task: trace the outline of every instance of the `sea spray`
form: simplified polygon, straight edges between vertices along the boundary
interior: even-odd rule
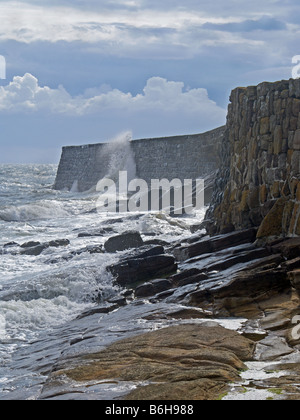
[[[132,139],[132,132],[125,132],[112,139],[111,141],[104,146],[97,157],[98,164],[103,164],[103,162],[107,162],[107,172],[104,178],[108,178],[112,180],[117,183],[118,181],[120,171],[126,171],[128,175],[128,182],[135,178],[136,174],[136,165],[132,148],[131,147],[130,142]]]
[[[133,151],[130,142],[132,139],[132,132],[124,132],[111,140],[109,143],[105,144],[97,157],[99,164],[106,162],[106,175],[101,179],[99,181],[96,188],[97,192],[102,192],[101,184],[105,185],[105,196],[108,197],[108,202],[114,202],[114,198],[116,195],[116,189],[118,189],[119,195],[118,207],[116,201],[114,205],[106,207],[104,211],[113,212],[117,212],[128,211],[123,207],[127,207],[127,194],[128,184],[136,177],[136,165]],[[121,172],[126,173],[126,183],[119,182],[119,173]],[[99,206],[99,201],[97,201],[97,209]],[[107,179],[110,182],[107,184]]]

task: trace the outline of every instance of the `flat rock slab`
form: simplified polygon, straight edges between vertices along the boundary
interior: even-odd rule
[[[239,371],[245,368],[243,361],[252,360],[255,346],[253,342],[235,332],[213,324],[187,324],[162,329],[116,342],[97,354],[86,355],[70,361],[69,367],[57,371],[53,371],[44,388],[42,396],[52,395],[60,386],[65,387],[69,384],[68,388],[70,393],[73,387],[88,387],[91,383],[113,381],[117,383],[135,383],[139,386],[127,395],[125,399],[148,400],[212,400],[217,399],[226,391],[229,382],[239,380]]]
[[[209,238],[204,238],[195,243],[193,243],[187,246],[185,245],[181,247],[174,249],[174,255],[178,261],[185,261],[191,258],[205,254],[217,252],[226,249],[244,244],[250,243],[254,242],[256,238],[256,234],[257,230],[253,228],[247,230],[239,231],[224,235],[220,235],[215,237]]]
[[[289,347],[285,339],[277,336],[270,336],[259,342],[257,346],[255,354],[255,359],[261,361],[272,361],[295,352],[291,347]]]

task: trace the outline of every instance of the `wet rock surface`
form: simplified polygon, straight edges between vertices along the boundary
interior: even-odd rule
[[[98,303],[64,327],[59,328],[31,345],[30,354],[24,349],[15,354],[12,363],[23,372],[27,382],[21,393],[18,382],[8,385],[7,395],[1,395],[1,399],[48,399],[52,400],[109,399],[264,399],[299,399],[299,384],[300,339],[295,338],[295,318],[299,313],[299,268],[300,241],[294,239],[280,240],[263,246],[255,241],[255,229],[209,238],[199,234],[168,246],[148,245],[120,254],[118,262],[106,268],[121,290],[105,304]]]
[[[147,381],[149,384],[143,387],[139,386],[124,399],[170,400],[174,398],[185,400],[195,399],[199,400],[210,399],[217,399],[227,388],[227,382],[239,380],[239,370],[246,368],[242,361],[252,359],[254,343],[235,332],[227,330],[217,325],[203,325],[199,326],[187,324],[163,329],[116,342],[99,353],[87,355],[81,360],[77,360],[77,365],[70,369],[64,369],[53,372],[50,379],[44,388],[44,392],[49,392],[53,383],[65,382],[69,380],[86,383],[96,381],[115,381],[139,383]]]
[[[120,251],[124,251],[130,249],[135,249],[140,247],[144,245],[144,243],[139,232],[127,232],[120,235],[113,236],[111,237],[105,242],[104,247],[106,251],[107,252],[112,253]]]
[[[70,241],[67,239],[60,239],[58,240],[54,240],[46,243],[34,242],[29,242],[25,243],[20,246],[21,250],[20,249],[20,254],[24,255],[33,256],[38,256],[43,253],[42,252],[51,247],[57,248],[62,247],[66,247],[70,245]]]
[[[122,286],[126,286],[135,284],[139,282],[144,282],[148,280],[158,278],[164,275],[167,276],[177,271],[177,264],[174,257],[171,255],[166,255],[163,246],[148,246],[142,248],[132,256],[126,257],[116,264],[108,267],[108,271],[110,271],[115,278],[117,283]]]

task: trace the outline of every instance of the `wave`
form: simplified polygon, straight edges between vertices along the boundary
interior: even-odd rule
[[[66,296],[60,296],[51,300],[43,299],[25,302],[23,301],[18,301],[0,302],[1,315],[0,322],[0,341],[9,338],[20,338],[26,330],[32,332],[46,328],[50,326],[53,327],[62,323],[62,319],[65,323],[65,321],[73,318],[74,314],[80,313],[87,308],[87,304],[78,303],[70,301]]]
[[[19,206],[12,206],[6,207],[0,211],[0,220],[8,222],[26,222],[36,220],[50,219],[57,218],[62,218],[70,215],[63,207],[62,203],[51,201],[43,201],[41,202],[35,203]]]
[[[98,302],[103,302],[119,293],[120,289],[113,284],[111,275],[106,270],[107,256],[100,255],[88,256],[75,259],[58,267],[31,277],[30,275],[8,288],[4,288],[0,293],[0,343],[6,337],[15,338],[37,332],[42,329],[49,328],[60,325],[72,319],[85,310],[92,307]],[[115,261],[113,256],[110,261]]]

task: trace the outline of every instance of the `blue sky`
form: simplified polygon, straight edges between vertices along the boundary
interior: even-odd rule
[[[197,0],[71,0],[31,0],[23,1],[1,0],[0,5],[0,54],[5,57],[7,65],[7,79],[0,81],[0,163],[55,163],[59,161],[61,146],[106,141],[125,131],[131,131],[133,138],[199,133],[224,124],[230,91],[237,86],[246,86],[263,82],[291,78],[292,57],[300,54],[299,40],[300,28],[299,20],[300,10],[298,0],[254,0],[250,2],[242,0],[216,0],[212,2]]]

